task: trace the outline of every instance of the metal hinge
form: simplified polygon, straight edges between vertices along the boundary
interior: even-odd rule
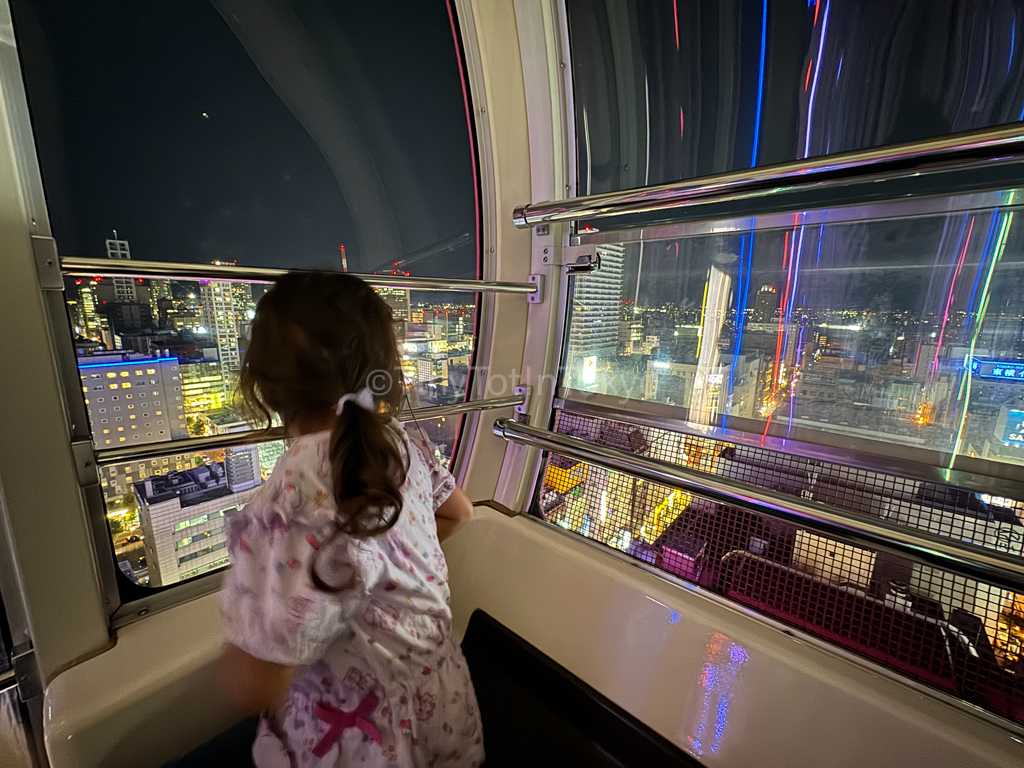
[[[11,660],[15,675],[20,699],[23,703],[43,694],[43,689],[36,658],[33,649],[22,652],[12,655]]]
[[[562,263],[569,275],[587,274],[600,269],[600,257],[594,246],[569,246],[562,249]]]
[[[523,397],[523,401],[521,404],[514,406],[514,421],[518,423],[525,424],[529,424],[529,409],[533,390],[533,386],[515,386],[514,391],[515,395]]]
[[[537,286],[536,292],[527,294],[527,299],[528,303],[542,303],[544,300],[544,275],[540,274],[530,274],[528,277],[528,282]]]
[[[529,424],[529,409],[533,388],[532,386],[516,386],[514,389],[514,395],[524,397],[523,403],[519,405],[514,406],[514,421],[518,423],[525,424]]]
[[[71,443],[72,452],[80,487],[87,487],[99,483],[99,479],[94,449],[92,442],[85,440],[79,440]]]
[[[55,240],[47,236],[33,235],[31,238],[34,258],[36,263],[38,279],[42,290],[63,290],[63,283],[58,252]]]

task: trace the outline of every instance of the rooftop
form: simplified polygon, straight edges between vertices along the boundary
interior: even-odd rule
[[[148,505],[158,504],[177,498],[182,508],[194,505],[231,494],[222,461],[185,470],[170,472],[164,475],[151,477],[133,484],[137,495],[142,503]]]

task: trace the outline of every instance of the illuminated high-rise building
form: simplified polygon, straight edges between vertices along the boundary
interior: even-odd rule
[[[93,283],[89,282],[79,285],[79,312],[83,334],[86,338],[97,341],[102,340],[101,325],[101,317],[96,310],[96,299],[94,294]]]
[[[777,320],[777,314],[779,306],[779,296],[776,289],[773,285],[767,284],[761,287],[756,295],[753,310],[753,321],[756,323],[771,323]]]
[[[406,327],[411,318],[410,292],[408,289],[384,287],[376,287],[376,291],[384,300],[391,309],[395,323],[396,333],[399,342],[405,341],[406,333]]]
[[[184,411],[178,361],[175,357],[151,358],[123,353],[87,357],[79,366],[80,376],[96,448],[110,448],[127,445],[141,445],[188,437],[187,425]]]
[[[152,296],[154,302],[163,299],[172,300],[171,280],[155,279],[150,281],[150,288]]]
[[[239,341],[239,334],[234,297],[231,282],[212,281],[201,284],[200,288],[202,309],[206,327],[214,338],[220,363],[225,372],[234,372],[240,368]]]
[[[167,325],[169,321],[168,312],[173,306],[173,298],[170,280],[159,280],[149,280],[149,301],[153,318],[162,327]]]
[[[410,309],[410,293],[409,289],[385,287],[378,287],[374,289],[381,296],[391,309],[395,320],[409,321],[411,312]]]
[[[184,400],[184,408],[186,415],[195,415],[224,408],[228,405],[229,393],[219,361],[201,361],[180,363],[181,383]]]
[[[206,572],[227,564],[225,516],[244,506],[255,492],[255,487],[262,482],[237,484],[233,483],[231,470],[222,461],[139,480],[134,486],[152,586],[165,586]]]
[[[251,318],[255,309],[256,303],[253,298],[252,285],[248,283],[234,283],[232,286],[232,294],[238,319],[240,322]]]
[[[593,384],[593,374],[600,365],[616,357],[619,337],[620,314],[623,286],[623,265],[625,250],[623,245],[604,245],[596,247],[600,261],[600,268],[594,272],[576,277],[572,300],[573,306],[568,354],[568,370],[575,386],[589,386]]]

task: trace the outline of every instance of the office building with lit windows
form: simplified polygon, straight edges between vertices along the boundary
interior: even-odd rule
[[[401,288],[379,287],[374,289],[391,309],[395,325],[396,335],[400,343],[406,338],[406,328],[411,318],[410,290]]]
[[[112,500],[131,495],[134,482],[156,475],[174,471],[179,471],[191,468],[195,465],[195,454],[187,453],[137,461],[126,464],[106,465],[99,469],[100,481],[105,499]]]
[[[180,362],[181,385],[184,398],[184,408],[186,415],[195,415],[224,408],[229,403],[230,393],[225,381],[220,363],[216,361],[197,360]]]
[[[410,304],[410,290],[402,288],[378,287],[374,290],[381,296],[391,309],[395,320],[408,321],[411,313]]]
[[[600,261],[600,269],[575,278],[575,284],[568,350],[568,370],[575,386],[585,388],[593,384],[596,368],[616,357],[619,339],[620,315],[620,305],[622,300],[624,245],[603,245],[596,248]]]
[[[134,489],[143,535],[151,586],[164,586],[199,575],[227,564],[226,537],[226,515],[244,506],[254,494],[260,482],[257,459],[255,484],[247,475],[239,485],[233,479],[234,472],[222,462],[216,462],[135,482]]]
[[[178,359],[173,357],[149,358],[121,353],[80,358],[79,371],[96,447],[100,449],[159,442],[188,437]]]
[[[239,342],[239,332],[233,288],[230,282],[211,281],[200,284],[200,296],[204,322],[206,327],[215,340],[219,360],[224,372],[234,372],[240,368]]]

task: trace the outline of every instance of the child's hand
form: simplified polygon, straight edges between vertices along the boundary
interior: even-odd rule
[[[278,708],[284,704],[287,699],[295,669],[261,660],[232,645],[227,645],[221,664],[220,675],[222,684],[231,700],[240,708],[245,715],[253,715]]]

